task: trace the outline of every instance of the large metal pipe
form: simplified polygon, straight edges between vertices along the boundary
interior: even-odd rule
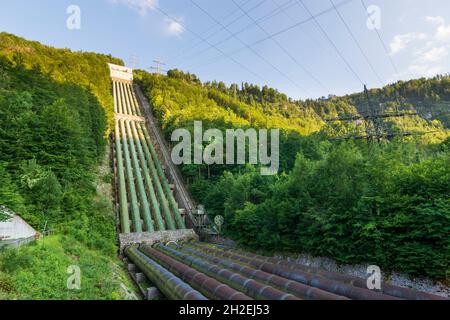
[[[161,182],[156,169],[155,163],[150,153],[148,141],[145,136],[147,133],[143,130],[141,122],[136,124],[139,136],[142,142],[142,144],[152,176],[153,182],[156,187],[157,193],[159,198],[159,202],[163,210],[164,215],[166,224],[168,230],[175,230],[176,226],[171,214],[168,201],[165,196],[161,183]]]
[[[150,211],[150,206],[147,197],[144,185],[140,166],[137,155],[135,144],[140,144],[139,139],[135,139],[131,131],[130,126],[130,121],[125,121],[127,135],[130,148],[135,178],[136,176],[136,182],[139,194],[140,204],[141,210],[142,208],[143,217],[147,233],[148,232],[154,232],[154,227]]]
[[[122,83],[120,80],[118,83],[118,87],[119,99],[121,103],[121,112],[122,114],[126,114],[128,113],[126,107],[123,94],[122,87]]]
[[[128,115],[132,115],[131,107],[130,106],[126,98],[125,89],[125,83],[121,82],[121,89],[122,97],[126,112],[124,112]]]
[[[145,129],[146,135],[144,136],[148,139],[148,143],[150,150],[152,156],[156,165],[157,172],[159,176],[162,183],[163,188],[171,206],[173,211],[174,216],[178,226],[178,229],[186,229],[185,223],[182,217],[178,208],[178,204],[176,202],[172,192],[168,184],[167,179],[158,160],[157,154],[154,148],[149,135],[146,128]]]
[[[134,102],[132,95],[132,91],[133,89],[131,84],[129,83],[127,83],[126,86],[127,98],[131,107],[132,111],[134,116],[138,116],[138,108],[139,108]]]
[[[118,105],[117,101],[116,86],[116,82],[114,81],[112,81],[113,94],[114,104],[114,112],[117,113],[118,113]]]
[[[241,262],[266,272],[270,273],[308,285],[330,292],[353,299],[360,300],[401,300],[398,298],[386,295],[378,292],[360,288],[344,283],[329,279],[302,271],[298,270],[291,270],[282,266],[256,259],[249,258],[241,255],[226,251],[222,249],[208,247],[201,244],[194,244],[192,245],[202,247],[204,252],[222,257],[229,258],[233,260]]]
[[[120,133],[119,130],[119,123],[116,119],[115,128],[115,143],[116,151],[117,169],[119,204],[120,209],[120,213],[121,229],[123,233],[130,233],[130,225],[128,208],[128,204],[126,192],[126,184],[123,163],[123,159]]]
[[[146,185],[149,192],[153,215],[156,223],[156,227],[158,231],[163,231],[166,229],[164,223],[156,196],[152,181],[150,175],[146,159],[145,158],[141,142],[145,142],[140,139],[138,134],[136,128],[135,122],[131,122],[132,131],[135,141],[140,141],[137,144],[137,148],[140,161]]]
[[[237,273],[234,273],[226,269],[207,262],[195,257],[162,245],[160,244],[155,244],[155,248],[177,260],[182,262],[220,281],[235,289],[245,293],[252,298],[266,300],[300,300],[300,299],[291,294],[286,293],[267,285],[262,284],[254,280],[244,277]]]
[[[209,255],[199,250],[196,250],[192,247],[188,245],[182,246],[174,243],[169,245],[179,250],[189,254],[195,255],[211,262],[240,273],[243,275],[248,277],[275,287],[279,289],[293,294],[300,298],[304,299],[327,300],[349,300],[348,298],[341,296],[313,287],[277,276],[251,267],[228,260]]]
[[[137,107],[138,116],[142,116],[142,112],[135,93],[133,85],[131,85],[131,89],[132,97],[134,102]]]
[[[239,250],[228,248],[223,248],[223,249],[242,254],[244,256],[272,263],[283,266],[291,270],[299,270],[311,273],[316,273],[329,279],[344,282],[354,286],[366,289],[367,287],[367,280],[362,278],[323,270],[315,267],[307,266],[277,258],[271,257],[267,257]],[[414,290],[393,285],[386,283],[382,283],[381,290],[382,293],[396,297],[409,300],[449,300],[446,298],[428,293]]]
[[[134,115],[135,115],[134,105],[131,102],[129,92],[129,84],[127,83],[125,83],[124,86],[125,99],[129,108],[131,113],[129,114]]]
[[[125,255],[147,276],[149,280],[157,286],[166,297],[172,300],[209,300],[203,295],[197,291],[170,272],[141,252],[135,246],[129,246],[124,251]]]
[[[119,120],[119,124],[121,128],[122,138],[122,142],[124,149],[125,160],[126,166],[126,173],[128,182],[129,194],[131,202],[131,209],[133,221],[134,232],[142,232],[142,226],[138,204],[136,195],[136,191],[134,181],[133,171],[131,167],[129,150],[128,147],[127,139],[125,131],[125,126],[123,122]]]
[[[115,92],[116,96],[117,94],[118,111],[119,114],[123,114],[122,99],[120,93],[120,89],[119,87],[120,85],[118,81],[114,81],[115,85],[116,83]]]
[[[168,270],[174,274],[210,299],[219,300],[252,300],[251,298],[240,292],[194,269],[168,256],[161,252],[154,249],[147,245],[148,246],[141,246],[140,250],[145,254],[163,266]]]

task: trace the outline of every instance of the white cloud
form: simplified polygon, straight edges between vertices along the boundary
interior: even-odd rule
[[[421,59],[425,62],[437,62],[441,60],[447,56],[449,52],[448,47],[444,46],[440,47],[434,47],[431,49],[425,52],[421,55]]]
[[[432,77],[442,72],[442,68],[440,66],[430,67],[424,64],[414,64],[410,66],[409,65],[408,70],[410,76],[415,77],[423,77],[421,76],[428,77]]]
[[[393,40],[390,44],[391,51],[391,55],[394,55],[405,49],[411,42],[418,40],[423,40],[427,38],[426,34],[422,33],[413,32],[409,33],[400,35],[396,35]]]
[[[434,24],[441,25],[445,23],[445,19],[443,17],[439,16],[427,16],[425,19],[425,20]]]
[[[436,37],[436,40],[444,42],[449,42],[450,40],[450,25],[445,26],[444,24],[443,24],[438,27],[435,37]]]
[[[174,19],[167,18],[164,20],[166,25],[166,29],[169,35],[173,35],[178,37],[182,34],[184,33],[185,29],[182,23],[183,20],[182,19],[178,19],[174,20]]]
[[[158,0],[107,0],[114,4],[121,4],[126,6],[138,12],[141,16],[145,16],[149,12],[155,10],[158,6]],[[168,18],[164,18],[164,25],[163,30],[167,35],[180,37],[184,33],[185,29],[183,25],[183,19],[181,18],[172,19]]]
[[[402,72],[394,75],[390,80],[395,80],[401,78],[405,78],[432,77],[440,73],[448,72],[448,57],[450,53],[450,24],[448,25],[444,18],[440,16],[428,16],[423,19],[434,25],[434,30],[429,33],[413,32],[402,34],[395,36],[390,44],[391,56],[403,52],[402,59],[406,59],[410,58],[410,65],[405,68]]]
[[[117,4],[117,3],[125,5],[132,9],[138,11],[140,15],[144,16],[145,15],[150,11],[154,10],[155,8],[158,4],[158,0],[109,0],[112,2]]]

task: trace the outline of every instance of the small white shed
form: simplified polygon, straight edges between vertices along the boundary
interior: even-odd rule
[[[9,215],[9,218],[5,221],[0,222],[0,247],[5,245],[17,247],[35,240],[38,238],[38,232],[33,228],[24,220],[18,215],[8,210],[3,207],[1,209]]]

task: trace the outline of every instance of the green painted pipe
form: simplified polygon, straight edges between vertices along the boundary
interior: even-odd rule
[[[147,196],[144,185],[136,150],[135,144],[140,144],[139,139],[135,140],[130,128],[130,121],[125,121],[127,135],[131,153],[132,162],[136,179],[136,182],[139,194],[140,202],[140,206],[143,213],[143,217],[147,232],[154,232],[154,227],[150,211],[150,206],[148,202]]]
[[[194,255],[211,262],[237,272],[247,277],[272,286],[286,292],[293,294],[302,299],[325,300],[349,300],[348,298],[307,285],[272,274],[256,269],[238,261],[233,260],[229,258],[225,258],[219,255],[217,256],[202,251],[202,247],[198,247],[191,243],[184,244],[183,246],[173,243],[169,246],[185,253]]]
[[[119,85],[117,81],[114,81],[115,85],[115,92],[114,94],[117,98],[117,113],[122,114],[122,103],[119,90]]]
[[[130,114],[128,109],[128,105],[127,105],[125,96],[124,91],[124,86],[123,82],[119,82],[119,85],[121,97],[123,109],[123,114],[129,115]]]
[[[164,222],[162,218],[160,209],[159,204],[157,200],[154,188],[151,180],[149,171],[147,163],[144,154],[142,146],[143,141],[139,138],[136,128],[135,122],[131,122],[131,125],[133,136],[136,142],[138,154],[143,171],[146,184],[148,190],[150,195],[150,201],[153,209],[154,219],[156,223],[158,231],[164,231],[165,227]]]
[[[129,101],[128,98],[127,92],[126,90],[127,84],[125,83],[123,83],[123,89],[124,99],[125,99],[128,110],[128,115],[133,115],[133,111]]]
[[[132,91],[133,89],[131,84],[127,84],[126,87],[127,91],[127,95],[128,99],[133,111],[133,115],[138,116],[139,116],[139,112],[138,111],[139,107],[138,106],[135,102],[133,98]]]
[[[126,193],[126,184],[123,163],[122,148],[120,140],[119,123],[120,122],[116,121],[115,130],[115,143],[116,149],[117,169],[119,192],[120,215],[121,219],[121,229],[123,233],[130,233],[130,223],[129,218],[128,205]]]
[[[118,121],[121,128],[122,137],[122,141],[124,149],[126,168],[126,172],[128,180],[129,192],[130,197],[131,201],[131,209],[133,220],[134,232],[142,232],[142,225],[140,217],[140,213],[137,200],[133,172],[131,167],[130,158],[127,139],[126,140],[125,126],[122,121]]]
[[[166,297],[172,300],[209,300],[203,295],[197,291],[153,260],[141,252],[134,246],[130,246],[124,249],[125,255],[145,274],[149,280],[157,286]]]
[[[185,264],[186,264],[203,273],[218,280],[223,283],[237,290],[242,292],[255,299],[268,300],[300,300],[299,298],[291,294],[282,291],[249,278],[243,276],[238,273],[232,272],[226,268],[222,268],[217,265],[210,263],[191,255],[181,252],[160,244],[155,244],[154,248],[163,253]],[[145,249],[146,245],[143,246]]]
[[[117,113],[118,113],[118,105],[117,101],[116,86],[116,82],[114,81],[112,81],[113,90],[114,106],[114,112]]]
[[[139,136],[142,142],[142,144],[151,172],[153,181],[156,187],[158,196],[160,200],[160,204],[163,210],[167,226],[167,229],[172,230],[176,229],[175,223],[170,212],[169,204],[164,194],[156,169],[147,144],[144,135],[141,123],[137,123],[136,125],[138,129]]]
[[[157,171],[165,193],[168,198],[170,203],[179,229],[186,229],[185,223],[179,211],[178,206],[175,200],[172,192],[168,184],[167,179],[158,160],[156,152],[150,139],[146,127],[144,131],[147,140],[148,146],[149,144],[151,154],[156,164]]]
[[[139,104],[137,100],[133,86],[132,84],[131,86],[132,98],[134,102],[137,107],[137,112],[138,116],[142,116],[142,112],[141,112]]]
[[[157,250],[145,245],[141,245],[138,249],[152,259],[187,283],[210,299],[219,300],[254,300],[236,289],[232,288],[211,277],[204,274],[188,266],[182,262],[180,262]]]
[[[132,115],[135,115],[134,109],[132,104],[131,103],[129,96],[128,83],[124,83],[124,92],[126,104],[128,105],[130,113],[128,114]]]
[[[119,98],[121,109],[121,114],[125,114],[127,113],[125,104],[124,103],[124,99],[123,94],[121,88],[121,82],[118,82],[118,92]]]

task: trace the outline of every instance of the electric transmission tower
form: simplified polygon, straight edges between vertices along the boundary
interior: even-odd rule
[[[334,139],[332,140],[359,139],[364,139],[371,143],[379,143],[385,140],[391,140],[397,137],[403,137],[428,134],[436,131],[417,133],[419,132],[394,132],[387,127],[384,121],[386,119],[417,116],[420,115],[416,112],[399,111],[396,105],[394,112],[382,112],[380,108],[375,108],[371,100],[369,92],[365,84],[364,91],[367,107],[365,111],[357,115],[348,115],[336,118],[326,119],[327,123],[340,121],[341,122],[354,122],[357,124],[362,122],[364,125],[364,134],[352,134],[348,136]],[[397,94],[397,104],[400,103],[398,93]]]
[[[130,64],[131,68],[136,69],[139,65],[139,57],[137,55],[133,54],[132,56],[131,54],[130,60]]]
[[[168,71],[161,68],[166,65],[166,64],[161,61],[161,59],[157,59],[153,61],[155,64],[154,66],[150,67],[151,70],[155,70],[155,71],[157,75],[161,75],[163,71],[164,72],[166,72]]]

